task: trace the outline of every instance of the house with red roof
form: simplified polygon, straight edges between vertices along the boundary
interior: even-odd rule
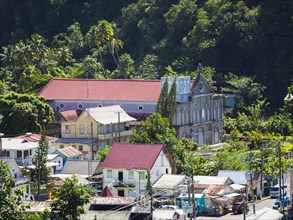
[[[162,77],[161,80],[145,80],[121,79],[53,79],[39,92],[38,96],[43,96],[52,107],[56,113],[55,121],[52,122],[58,124],[63,119],[59,112],[74,110],[80,110],[84,111],[87,108],[116,105],[120,105],[126,113],[135,118],[139,121],[143,120],[151,114],[155,112],[160,93],[166,78]],[[219,143],[223,135],[223,121],[222,117],[223,109],[223,95],[215,93],[201,72],[201,67],[198,76],[193,80],[188,76],[180,76],[176,77],[176,108],[173,120],[171,123],[177,132],[177,138],[188,137],[200,145],[207,144],[215,144]],[[175,79],[168,76],[168,81],[169,89]],[[71,112],[70,117],[77,113]]]
[[[103,174],[103,187],[108,186],[114,194],[124,197],[137,197],[146,193],[147,179],[146,177],[148,172],[150,173],[150,180],[152,184],[164,174],[172,174],[176,173],[176,165],[174,160],[169,153],[166,147],[162,144],[141,144],[119,143],[114,143],[109,153],[102,164]]]
[[[34,133],[28,132],[26,134],[14,137],[14,139],[22,139],[28,142],[35,143],[37,143],[38,144],[40,140],[42,135]],[[54,145],[54,143],[58,138],[50,136],[45,136],[46,141],[47,140],[49,148],[48,151],[49,154],[53,152],[55,150]]]

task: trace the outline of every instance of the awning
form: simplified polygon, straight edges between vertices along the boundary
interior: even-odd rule
[[[240,190],[244,188],[245,188],[245,186],[238,184],[232,184],[230,185],[229,185],[232,189],[236,190]]]
[[[238,193],[230,193],[232,194],[223,195],[226,197],[230,198],[242,195]]]

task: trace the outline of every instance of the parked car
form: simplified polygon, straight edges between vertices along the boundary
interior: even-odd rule
[[[235,202],[232,207],[232,212],[235,214],[243,214],[244,208],[244,204],[241,202]],[[249,209],[248,210],[248,206],[246,206],[246,213],[248,213]]]
[[[178,207],[179,206],[171,205],[162,205],[158,208],[160,209],[169,210],[173,210],[178,214],[181,216],[181,215],[185,215],[184,214],[183,210]]]
[[[288,196],[280,196],[282,197],[277,198],[275,202],[275,206],[280,207],[281,201],[282,200],[284,202],[284,206],[288,206],[290,204],[290,200]]]

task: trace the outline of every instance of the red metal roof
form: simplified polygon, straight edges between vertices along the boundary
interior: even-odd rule
[[[61,114],[63,118],[67,121],[72,121],[77,120],[79,116],[82,112],[81,110],[70,110],[66,111],[60,112],[60,116]]]
[[[107,184],[106,186],[102,191],[100,196],[103,197],[114,197],[114,195],[110,188],[109,188]]]
[[[95,100],[100,101],[106,100],[115,101],[148,101],[157,102],[160,94],[161,89],[160,80],[138,80],[108,79],[104,80],[98,79],[52,79],[37,95],[42,96],[47,100]]]
[[[120,143],[114,143],[109,153],[103,163],[102,168],[113,168],[134,169],[151,169],[160,153],[163,148],[163,144],[140,144]]]
[[[26,135],[21,135],[13,138],[19,139],[23,139],[29,142],[39,142],[41,138],[41,135],[39,134],[29,133],[24,134]],[[57,140],[57,138],[49,136],[46,136],[46,140],[48,140],[49,142],[49,140],[53,141]]]

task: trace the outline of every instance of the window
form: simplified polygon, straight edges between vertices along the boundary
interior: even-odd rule
[[[156,176],[159,176],[159,170],[156,170]]]
[[[138,108],[138,110],[142,111],[143,110],[143,106],[141,105],[139,105]]]
[[[91,125],[88,125],[87,130],[88,135],[91,135],[92,131],[91,133],[92,129]]]
[[[76,145],[72,145],[72,148],[73,146],[76,150]]]
[[[65,128],[65,132],[66,134],[70,134],[71,132],[71,127],[68,125],[66,125]]]
[[[81,125],[79,127],[79,132],[80,134],[84,134],[84,127],[85,126]]]
[[[145,179],[145,175],[144,172],[139,172],[139,178],[140,180],[144,180]]]
[[[205,121],[205,110],[206,109],[202,108],[202,121]]]
[[[134,179],[134,171],[129,171],[128,176],[129,179]]]
[[[64,104],[60,104],[59,106],[61,109],[64,108]]]
[[[60,145],[60,149],[64,148],[64,145]]]
[[[80,103],[78,106],[79,109],[82,109],[83,107],[82,103],[81,105]]]
[[[22,152],[21,151],[17,151],[17,158],[21,158],[22,156]]]
[[[112,170],[107,170],[107,178],[112,178]]]
[[[79,151],[83,151],[83,146],[81,145],[79,145],[78,149],[79,147]]]
[[[166,174],[168,174],[168,167],[166,170]]]
[[[165,155],[161,154],[161,166],[164,166],[164,156]]]

